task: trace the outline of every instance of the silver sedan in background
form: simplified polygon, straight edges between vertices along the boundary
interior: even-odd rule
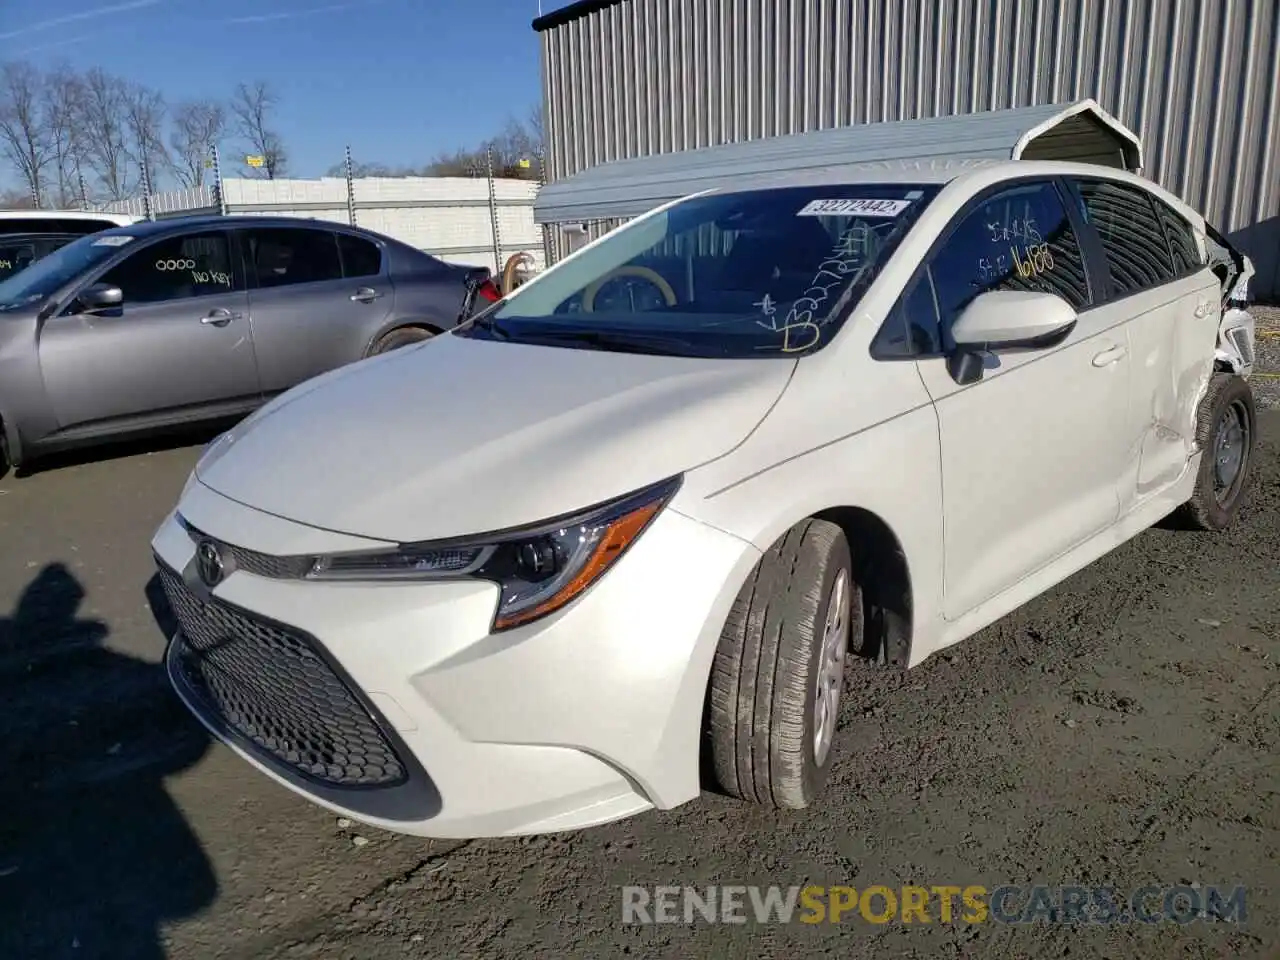
[[[275,395],[319,374],[372,355],[424,340],[464,320],[488,269],[449,264],[388,237],[336,223],[275,217],[195,217],[135,224],[92,234],[70,243],[0,282],[0,471],[52,451],[244,416]]]

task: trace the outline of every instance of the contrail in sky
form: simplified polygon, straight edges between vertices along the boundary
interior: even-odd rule
[[[7,33],[0,33],[0,41],[14,38],[64,25],[158,5],[165,0],[129,0],[129,2],[119,3],[61,16],[29,25]]]

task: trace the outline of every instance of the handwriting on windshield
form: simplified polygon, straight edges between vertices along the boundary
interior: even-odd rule
[[[833,289],[844,285],[870,262],[876,236],[875,231],[860,221],[853,224],[843,232],[826,257],[819,265],[814,276],[779,324],[775,311],[766,311],[761,304],[774,302],[768,294],[757,304],[768,319],[756,321],[761,327],[782,335],[781,351],[785,353],[807,350],[819,341],[825,321],[816,319],[818,312],[830,297]]]

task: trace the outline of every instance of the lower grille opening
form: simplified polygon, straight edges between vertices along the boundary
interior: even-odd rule
[[[174,653],[178,677],[212,720],[237,734],[265,758],[319,784],[335,787],[391,787],[408,781],[406,767],[370,712],[317,651],[317,644],[309,635],[270,622],[219,601],[198,597],[177,574],[161,565],[160,576],[165,595],[181,630]]]

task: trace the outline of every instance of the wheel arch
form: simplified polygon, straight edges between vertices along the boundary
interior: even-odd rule
[[[420,329],[428,332],[435,336],[442,334],[445,330],[441,325],[425,318],[413,317],[415,318],[398,318],[385,324],[374,333],[368,340],[365,346],[363,356],[367,358],[373,355],[372,351],[378,342],[393,332],[403,329]]]
[[[907,556],[899,538],[887,521],[876,512],[861,507],[836,506],[811,514],[814,518],[833,522],[842,529],[849,544],[853,565],[853,575],[862,592],[864,609],[864,635],[862,647],[853,653],[898,669],[906,669],[910,659],[914,604],[911,574]]]

